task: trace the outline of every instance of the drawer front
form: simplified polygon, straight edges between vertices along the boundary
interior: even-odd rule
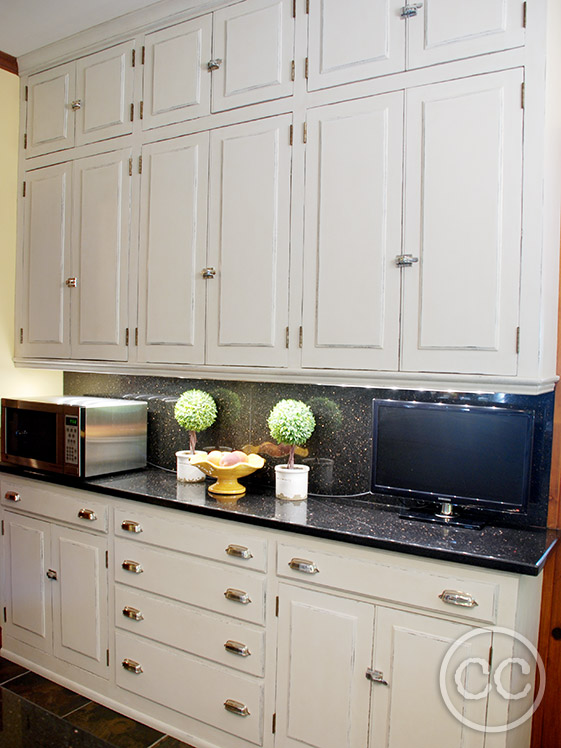
[[[257,676],[263,676],[264,666],[264,630],[233,621],[178,603],[124,586],[115,585],[115,623],[117,627],[229,667]]]
[[[265,571],[267,559],[267,542],[244,530],[244,526],[237,522],[228,523],[227,529],[221,530],[209,526],[204,519],[190,515],[187,520],[175,513],[173,517],[166,518],[132,508],[131,511],[115,509],[115,532],[117,536],[137,540],[141,542],[184,552],[254,570]]]
[[[189,555],[155,549],[133,541],[115,540],[115,580],[119,582],[199,607],[254,623],[264,624],[264,613],[265,577],[259,573],[241,570],[230,566],[202,560]]]
[[[197,660],[188,655],[122,632],[116,632],[117,685],[122,688],[255,744],[262,745],[263,699],[262,681],[241,674],[237,674],[215,665]],[[242,713],[235,713],[227,709],[225,703],[232,709],[237,709]]]
[[[449,616],[492,622],[496,620],[499,591],[497,584],[429,571],[400,568],[398,559],[393,566],[374,561],[365,561],[298,546],[279,544],[277,559],[279,576],[320,586],[326,586],[412,606],[440,612]]]
[[[95,498],[87,492],[71,492],[66,489],[58,489],[52,486],[44,487],[39,484],[28,481],[20,481],[2,480],[1,487],[0,502],[4,507],[44,517],[86,529],[107,532],[108,528],[108,506]]]

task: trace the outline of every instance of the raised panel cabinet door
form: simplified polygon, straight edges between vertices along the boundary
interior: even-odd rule
[[[468,626],[422,615],[378,607],[376,613],[374,659],[373,669],[378,673],[378,680],[372,680],[371,745],[377,748],[401,748],[411,744],[418,748],[432,748],[436,746],[462,746],[466,748],[482,748],[485,742],[485,733],[468,727],[447,708],[445,695],[458,715],[481,726],[485,726],[487,703],[486,692],[489,680],[488,666],[492,636],[490,631],[482,630],[455,647],[457,640],[475,630]],[[448,665],[440,669],[450,648],[455,648]]]
[[[143,147],[143,165],[141,189],[141,229],[139,271],[139,359],[143,361],[186,363],[202,363],[204,359],[205,313],[205,281],[202,274],[206,259],[207,224],[208,154],[208,133],[201,133],[150,145]]]
[[[5,511],[4,516],[5,537],[4,550],[4,574],[6,597],[6,620],[2,626],[4,634],[46,652],[52,652],[51,586],[54,582],[46,576],[50,566],[50,527],[47,523]]]
[[[365,675],[371,663],[374,627],[374,605],[288,585],[280,584],[279,591],[278,669],[277,704],[277,739],[284,748],[303,746],[317,748],[354,748],[368,745],[370,684]]]
[[[27,149],[24,154],[28,157],[35,156],[72,147],[74,142],[75,115],[71,105],[75,100],[75,63],[68,63],[34,75],[30,76],[27,82],[28,91],[27,118]]]
[[[523,113],[521,102],[522,69],[506,71],[417,88],[407,92],[404,236],[404,253],[417,260],[403,269],[402,369],[407,371],[447,372],[515,375],[517,370],[517,338],[521,236],[522,143]]]
[[[408,43],[407,52],[407,67],[410,69],[512,48],[523,45],[525,41],[524,16],[524,4],[518,0],[430,0],[424,0],[416,15],[407,20]]]
[[[403,0],[309,0],[309,46],[308,89],[315,90],[388,74],[405,69],[405,21],[401,16]]]
[[[133,76],[132,55],[135,43],[130,41],[80,59],[76,62],[76,91],[79,107],[76,111],[76,146],[112,137],[128,134],[132,132],[131,104],[133,103]]]
[[[211,57],[212,18],[210,14],[147,35],[145,42],[144,92],[143,129],[147,129],[190,119],[205,115],[210,112],[210,98],[211,72],[207,67]]]
[[[291,160],[290,133],[291,115],[285,115],[218,129],[210,133],[210,199],[208,263],[216,272],[215,277],[207,281],[207,363],[258,366],[287,366],[286,329],[288,322],[288,294]]]
[[[101,676],[107,677],[106,649],[107,645],[107,574],[105,562],[106,538],[74,530],[52,526],[52,557],[57,573],[57,579],[53,584],[53,626],[54,654],[58,658]]]
[[[126,150],[75,160],[73,180],[72,257],[73,275],[77,278],[76,287],[72,289],[72,357],[84,359],[127,360],[126,336],[130,204],[131,196],[131,178],[129,174],[129,161],[130,151]]]
[[[308,139],[306,155],[305,238],[302,362],[303,367],[396,370],[398,365],[400,274],[393,261],[401,245],[401,223],[403,128],[403,93],[397,92],[319,108],[308,112]]]
[[[18,354],[25,356],[39,356],[45,358],[64,358],[70,355],[70,341],[69,318],[70,290],[66,285],[70,264],[70,247],[71,195],[72,167],[68,164],[61,164],[27,172],[25,178],[23,249],[21,288],[22,298],[20,302],[21,316],[21,329],[16,336]]]
[[[216,112],[262,101],[266,101],[291,95],[293,89],[292,74],[292,64],[294,44],[294,20],[292,14],[292,0],[248,0],[215,12],[213,22],[213,58],[217,66],[212,73],[212,110]]]

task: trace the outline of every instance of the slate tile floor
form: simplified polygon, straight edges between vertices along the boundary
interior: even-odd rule
[[[187,744],[115,712],[54,683],[0,656],[0,748],[193,748]]]

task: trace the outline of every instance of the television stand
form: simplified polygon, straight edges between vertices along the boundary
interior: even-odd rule
[[[482,522],[475,521],[466,519],[454,513],[452,503],[447,501],[442,501],[439,512],[432,514],[427,511],[412,511],[400,512],[399,517],[405,519],[435,523],[447,526],[458,527],[469,529],[481,530],[484,526]]]

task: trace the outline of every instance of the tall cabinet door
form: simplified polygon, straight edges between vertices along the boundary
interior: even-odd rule
[[[408,68],[414,68],[501,50],[523,45],[525,36],[523,3],[518,0],[451,0],[424,0],[414,17],[407,20],[408,44]]]
[[[6,620],[2,627],[5,634],[45,652],[52,652],[51,588],[52,582],[46,575],[51,563],[50,552],[50,527],[48,523],[5,511],[4,518],[5,535],[3,564],[6,595]]]
[[[76,146],[112,137],[132,133],[131,108],[133,101],[133,78],[132,55],[134,43],[130,41],[77,60],[76,66],[76,90],[79,107],[76,111]]]
[[[129,150],[80,159],[74,162],[74,175],[72,233],[72,259],[73,273],[77,280],[76,288],[72,288],[72,356],[85,359],[127,360],[126,335],[130,204],[131,196],[131,178],[129,174]]]
[[[365,674],[371,663],[374,622],[374,606],[322,592],[318,592],[283,584],[279,586],[278,682],[277,693],[277,743],[286,748],[306,747],[321,748],[354,748],[368,745],[370,686]]]
[[[52,562],[57,572],[57,581],[53,586],[53,607],[54,653],[56,657],[96,674],[107,677],[106,651],[107,647],[107,572],[105,562],[107,538],[64,528],[52,526]]]
[[[404,253],[419,261],[403,268],[403,312],[402,369],[408,371],[449,372],[514,375],[517,370],[517,337],[521,235],[522,138],[523,114],[521,99],[522,70],[516,69],[417,88],[407,92]]]
[[[211,74],[207,67],[211,54],[212,16],[209,14],[147,35],[145,44],[144,93],[144,104],[143,127],[145,129],[177,122],[202,116],[210,112],[210,96]]]
[[[68,63],[31,76],[28,78],[27,143],[26,156],[35,156],[72,147],[74,143],[74,114],[71,103],[76,100],[75,93],[75,63]]]
[[[213,56],[219,66],[212,72],[212,111],[219,111],[262,101],[266,101],[290,95],[293,89],[292,76],[292,65],[294,42],[294,21],[292,11],[292,0],[247,0],[214,13]]]
[[[65,284],[70,265],[71,165],[62,164],[27,172],[25,179],[23,259],[21,288],[23,304],[21,311],[21,331],[17,350],[20,355],[59,358],[69,357],[70,351],[69,316],[70,290]]]
[[[399,92],[319,108],[308,112],[308,140],[306,158],[305,243],[302,365],[306,367],[397,370],[398,359],[400,275],[394,260],[401,244],[403,94]]]
[[[421,615],[378,607],[376,615],[374,667],[380,674],[380,681],[372,682],[371,746],[377,748],[402,748],[409,745],[418,748],[432,748],[436,746],[461,746],[465,748],[482,748],[485,742],[485,734],[467,727],[447,709],[440,687],[440,673],[441,665],[448,651],[460,637],[473,630],[469,626]],[[492,635],[489,631],[482,630],[476,636],[468,639],[458,647],[443,675],[445,690],[456,712],[475,723],[483,726],[486,722],[487,697],[469,699],[469,694],[484,694],[488,684],[489,674],[485,675],[485,665],[488,661]],[[473,663],[467,667],[462,665],[469,660]]]
[[[208,162],[208,133],[201,133],[150,145],[143,147],[143,166],[141,192],[141,230],[139,272],[139,360],[146,361],[184,363],[202,363],[204,359],[205,311],[205,280],[201,274],[206,262]]]
[[[283,115],[224,128],[211,132],[209,241],[208,264],[216,270],[216,277],[207,281],[207,363],[258,366],[287,366],[286,329],[288,322],[288,295],[291,155],[290,134],[291,115]]]
[[[405,21],[399,16],[404,3],[399,0],[309,0],[309,55],[308,86],[310,91],[396,72],[405,68]]]

